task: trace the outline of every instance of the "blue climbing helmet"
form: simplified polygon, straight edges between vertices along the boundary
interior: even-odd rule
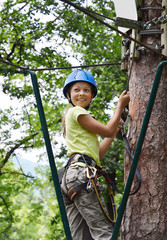
[[[66,80],[64,84],[63,91],[64,96],[67,98],[67,94],[70,88],[71,84],[75,82],[82,81],[90,83],[92,86],[93,93],[93,97],[95,97],[97,94],[97,88],[96,83],[94,77],[90,73],[85,70],[77,69],[78,70],[74,71],[70,74],[69,75]]]

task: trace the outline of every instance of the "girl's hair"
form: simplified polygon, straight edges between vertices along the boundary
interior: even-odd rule
[[[72,107],[74,107],[70,104],[67,108],[63,117],[62,118],[62,132],[64,139],[66,135],[65,119],[66,115],[70,108]]]
[[[65,120],[66,115],[68,111],[71,107],[73,107],[71,104],[71,103],[69,100],[70,105],[67,107],[64,115],[62,118],[62,132],[64,139],[66,137],[66,133]],[[68,90],[69,91],[67,91],[70,97],[70,91],[71,87],[73,84],[72,82],[70,85],[69,83]]]

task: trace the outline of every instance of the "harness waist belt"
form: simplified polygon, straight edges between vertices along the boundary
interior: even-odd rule
[[[86,155],[78,153],[74,154],[73,154],[70,158],[67,164],[67,166],[69,166],[74,163],[79,162],[85,163],[87,165],[94,167],[96,166],[96,162],[90,157]]]

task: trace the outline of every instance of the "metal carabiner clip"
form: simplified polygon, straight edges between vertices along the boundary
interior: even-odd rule
[[[89,180],[86,187],[87,192],[90,192],[94,189],[92,185],[92,180]]]
[[[94,167],[90,167],[90,166],[86,169],[87,171],[87,178],[90,179],[95,177],[96,175],[97,169]]]

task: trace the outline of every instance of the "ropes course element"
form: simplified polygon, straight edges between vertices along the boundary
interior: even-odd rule
[[[96,17],[92,14],[85,8],[79,6],[72,2],[68,0],[60,0],[60,1],[68,4],[82,12],[90,17],[106,26],[112,30],[117,32],[126,38],[128,38],[132,41],[133,41],[141,46],[143,46],[147,49],[151,51],[164,58],[165,59],[167,59],[167,56],[166,56],[158,51],[148,46],[142,42],[138,41],[138,40],[133,38],[127,34],[114,27],[109,24],[105,22],[99,18]]]
[[[56,193],[60,211],[63,224],[67,240],[72,240],[71,234],[69,226],[67,217],[64,203],[63,199],[59,182],[57,170],[54,158],[51,142],[47,125],[45,115],[41,97],[38,84],[37,77],[35,73],[29,70],[21,70],[20,73],[28,72],[31,76],[32,84],[34,91],[35,96],[38,110],[40,120],[43,133],[44,141],[45,139],[45,144],[49,161],[51,171],[54,185]]]
[[[82,12],[88,16],[101,23],[111,29],[117,32],[126,38],[140,45],[140,47],[138,45],[138,48],[143,48],[147,49],[166,59],[167,59],[167,56],[158,51],[161,49],[157,48],[154,48],[143,43],[123,32],[114,27],[100,19],[100,18],[95,17],[93,14],[98,15],[104,18],[109,19],[113,21],[115,21],[115,19],[103,15],[95,12],[89,9],[79,6],[76,4],[68,0],[60,0],[60,1],[68,4]],[[34,69],[30,69],[29,66],[23,66],[17,65],[7,61],[0,59],[0,62],[5,63],[3,64],[9,65],[15,67],[19,69],[26,70],[26,69],[32,71],[44,71],[49,70],[47,71],[54,70],[68,69],[79,68],[92,67],[101,66],[117,65],[121,65],[121,63],[120,62],[106,63],[100,64],[82,65],[76,66],[58,67],[40,68]],[[159,18],[155,18],[148,22],[143,25],[143,27],[147,28],[153,25],[155,25],[161,23],[166,23],[167,21],[167,15],[165,15]],[[127,52],[127,56],[129,55]],[[3,69],[0,70],[1,72]]]
[[[158,25],[159,24],[163,24],[167,23],[167,14],[164,15],[160,17],[156,17],[151,20],[147,22],[143,25],[143,28],[148,29],[152,26]]]
[[[142,127],[135,152],[132,164],[130,170],[124,193],[122,201],[119,209],[118,216],[117,220],[115,224],[111,240],[116,240],[118,235],[120,226],[127,202],[132,184],[136,170],[140,155],[142,147],[146,133],[149,121],[154,104],[157,92],[159,86],[160,80],[162,74],[163,66],[167,64],[167,60],[159,64],[153,85],[151,93],[146,111],[144,118]],[[58,182],[58,177],[57,170],[55,164],[50,140],[48,131],[44,112],[41,99],[38,85],[36,76],[34,72],[30,72],[28,69],[21,72],[24,73],[26,71],[31,74],[32,82],[36,99],[38,109],[44,137],[51,169],[54,183],[58,199],[60,209],[67,240],[72,240],[70,231],[63,201],[61,193],[60,186]]]

